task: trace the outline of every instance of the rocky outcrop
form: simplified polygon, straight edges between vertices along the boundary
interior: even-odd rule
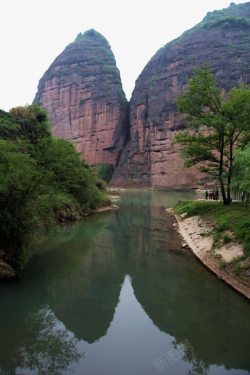
[[[161,187],[192,187],[197,186],[197,182],[202,182],[203,176],[194,168],[187,169],[183,167],[183,162],[180,157],[179,148],[172,143],[176,133],[184,127],[183,119],[177,112],[176,100],[179,94],[186,86],[188,81],[192,74],[193,68],[207,62],[215,74],[218,83],[225,91],[239,83],[250,83],[250,2],[244,4],[236,5],[232,3],[230,7],[221,11],[217,11],[207,14],[203,21],[192,29],[186,32],[180,37],[159,50],[146,66],[136,82],[130,105],[130,139],[124,150],[118,167],[113,176],[111,184],[115,186],[131,186],[140,187],[144,186]]]
[[[13,279],[14,279],[18,276],[17,275],[15,271],[12,267],[12,266],[5,262],[4,260],[0,259],[0,280]]]
[[[79,34],[74,42],[67,46],[63,52],[58,56],[40,80],[37,93],[34,102],[43,106],[48,112],[52,127],[52,132],[55,136],[64,138],[73,141],[77,149],[86,162],[90,164],[96,164],[100,163],[116,165],[118,159],[126,138],[127,128],[127,102],[122,87],[119,71],[116,66],[115,58],[107,41],[103,36],[94,30],[89,30],[83,34]]]
[[[17,273],[11,265],[7,262],[5,258],[6,258],[5,252],[1,249],[0,250],[0,280],[8,280],[17,278]]]

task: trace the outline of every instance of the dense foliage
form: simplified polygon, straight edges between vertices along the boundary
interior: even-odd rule
[[[237,4],[231,3],[229,7],[220,10],[216,10],[212,12],[208,12],[202,21],[192,28],[184,32],[179,39],[179,40],[186,36],[192,35],[192,33],[199,31],[215,29],[230,30],[236,29],[238,32],[243,33],[247,36],[249,32],[250,26],[250,21],[247,15],[248,13],[249,3],[243,4]]]
[[[110,181],[112,177],[114,170],[114,166],[111,164],[97,164],[92,166],[92,170],[97,177],[104,181],[108,184]]]
[[[235,158],[235,150],[244,148],[250,140],[250,90],[245,87],[234,88],[227,94],[222,95],[210,70],[205,65],[203,67],[196,69],[194,76],[190,80],[187,90],[178,98],[178,107],[180,112],[186,115],[186,130],[179,133],[176,137],[176,142],[182,146],[182,154],[187,166],[195,165],[199,165],[201,170],[211,175],[219,181],[222,197],[224,204],[229,204],[231,201],[231,190],[232,176]]]
[[[109,204],[109,200],[105,194],[104,190],[87,165],[81,161],[72,144],[65,140],[53,138],[49,131],[49,124],[46,112],[38,106],[33,105],[12,109],[10,113],[0,112],[0,248],[4,250],[9,261],[17,268],[22,262],[22,250],[29,233],[38,227],[56,221],[73,220],[95,208]]]
[[[244,201],[248,203],[250,199],[250,144],[249,144],[242,150],[237,150],[235,160],[233,172],[232,187],[234,192],[235,198],[239,200]]]

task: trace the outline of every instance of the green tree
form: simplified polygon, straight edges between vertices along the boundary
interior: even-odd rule
[[[78,203],[82,209],[82,211],[87,211],[102,205],[106,202],[108,204],[107,196],[105,199],[105,195],[97,186],[97,180],[88,165],[87,165],[81,160],[74,147],[71,143],[63,139],[59,139],[53,138],[47,146],[46,153],[42,153],[39,155],[38,162],[46,171],[50,172],[53,178],[52,184],[55,190],[71,195]]]
[[[10,114],[0,110],[0,249],[5,251],[5,257],[17,270],[21,270],[23,263],[23,250],[31,233],[38,227],[50,224],[55,221],[73,220],[94,209],[110,203],[109,199],[89,167],[80,158],[72,144],[65,140],[53,138],[49,130],[49,123],[46,112],[41,107],[33,106],[20,107],[12,109]]]
[[[20,148],[22,148],[22,144],[14,144],[13,142],[5,140],[0,140],[0,230],[0,245],[5,251],[11,263],[16,262],[13,266],[17,266],[22,256],[23,240],[24,233],[32,231],[36,223],[35,208],[37,205],[37,198],[47,190],[44,175],[37,168],[36,161],[27,154],[20,152]]]
[[[216,85],[215,78],[209,69],[206,65],[196,69],[192,78],[190,79],[187,90],[178,97],[178,106],[179,112],[185,114],[186,124],[186,129],[175,136],[175,142],[182,146],[182,155],[185,161],[185,166],[197,165],[203,171],[218,179],[224,204],[229,204],[231,201],[231,185],[235,154],[235,149],[244,147],[250,139],[250,90],[245,87],[232,88],[228,94],[222,94],[220,88]]]
[[[236,153],[235,161],[234,165],[232,182],[232,186],[235,193],[239,198],[243,199],[248,202],[250,197],[250,144],[248,144],[245,148],[244,150],[237,150]]]
[[[49,122],[46,110],[37,105],[28,105],[24,107],[16,107],[10,110],[10,114],[14,120],[19,123],[20,130],[17,136],[20,137],[24,137],[28,139],[30,143],[35,145],[39,144],[40,140],[43,138],[50,138]]]

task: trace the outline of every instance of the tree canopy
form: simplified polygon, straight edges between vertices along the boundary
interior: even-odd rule
[[[27,235],[39,227],[57,221],[73,220],[91,210],[109,203],[109,199],[99,187],[100,183],[88,167],[79,157],[73,145],[66,140],[53,138],[49,130],[49,123],[46,111],[35,105],[12,109],[9,114],[0,110],[0,248],[4,250],[9,261],[16,269],[22,262],[22,251],[27,239]]]
[[[225,92],[218,87],[216,83],[215,78],[206,65],[196,69],[193,76],[189,81],[187,89],[178,97],[178,110],[185,115],[186,127],[184,131],[176,135],[175,142],[180,144],[182,148],[182,155],[185,161],[185,166],[198,165],[201,171],[205,172],[219,180],[222,197],[224,204],[229,204],[231,201],[231,186],[233,169],[235,157],[235,150],[244,148],[250,139],[250,91],[247,87],[241,86],[231,89],[229,93]]]
[[[232,187],[234,191],[235,195],[243,201],[249,202],[250,194],[250,144],[249,144],[242,150],[237,150],[236,153],[235,163],[233,171]]]

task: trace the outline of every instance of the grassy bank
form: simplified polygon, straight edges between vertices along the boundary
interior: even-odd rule
[[[214,239],[214,245],[215,247],[235,241],[239,241],[244,246],[244,255],[234,259],[228,263],[221,261],[221,267],[234,272],[235,274],[249,277],[250,269],[250,212],[249,208],[246,204],[237,202],[233,203],[230,205],[224,206],[221,202],[209,201],[184,201],[177,204],[174,208],[174,212],[179,215],[185,214],[185,217],[198,216],[208,221],[212,224],[214,229],[210,234]]]

